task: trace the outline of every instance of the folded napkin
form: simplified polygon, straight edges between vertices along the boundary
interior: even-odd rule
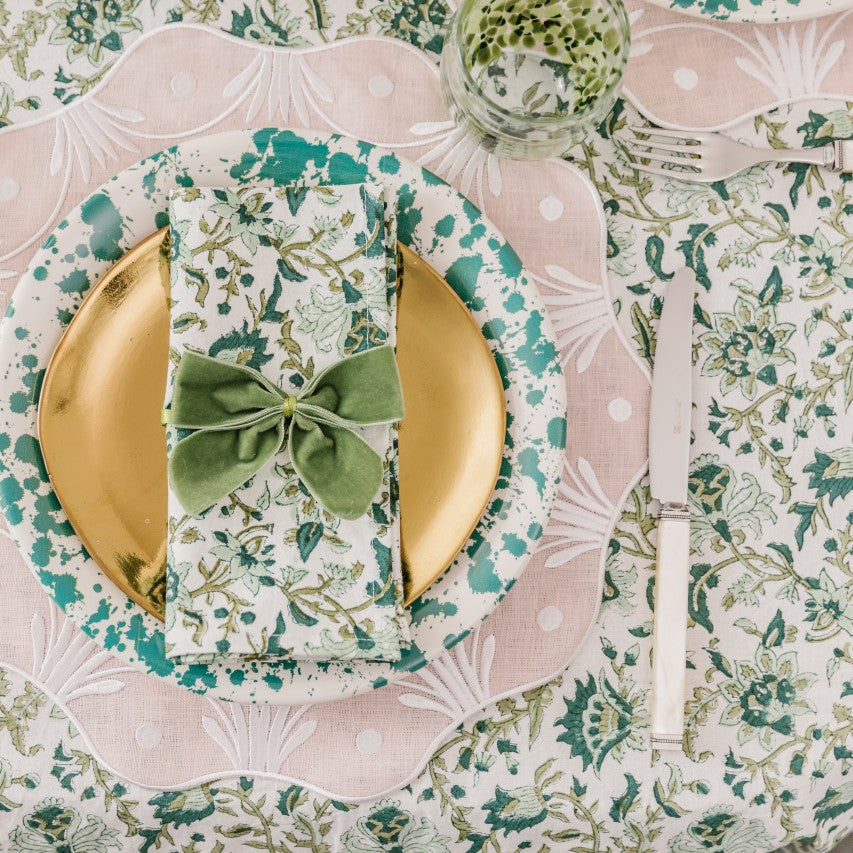
[[[403,414],[394,352],[396,297],[396,230],[379,185],[356,185],[271,188],[181,188],[170,195],[171,263],[171,359],[164,414],[169,452],[169,527],[166,617],[166,655],[179,661],[203,663],[244,658],[347,659],[397,660],[409,642],[407,613],[403,607],[397,500],[395,421]]]

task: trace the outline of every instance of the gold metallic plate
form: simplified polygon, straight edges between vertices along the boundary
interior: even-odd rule
[[[167,511],[166,447],[160,419],[167,369],[169,326],[168,298],[169,272],[164,229],[134,247],[92,288],[59,343],[46,372],[39,408],[39,438],[52,485],[73,527],[98,565],[128,596],[162,620],[164,607]],[[402,265],[398,319],[398,355],[407,414],[399,434],[401,536],[407,604],[414,600],[448,567],[475,527],[495,486],[503,451],[505,424],[505,403],[500,375],[486,343],[465,306],[443,279],[414,253],[400,245]]]

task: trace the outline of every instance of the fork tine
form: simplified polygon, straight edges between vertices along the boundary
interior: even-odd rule
[[[672,155],[665,153],[660,153],[655,150],[650,151],[634,152],[634,157],[638,158],[647,159],[655,162],[675,164],[683,167],[697,170],[701,170],[700,159],[698,155],[694,157],[681,157]]]
[[[699,146],[682,144],[669,144],[636,139],[625,142],[625,145],[633,149],[636,149],[641,147],[665,151],[680,153],[696,157],[701,156]]]
[[[693,140],[698,142],[699,138],[694,134],[687,132],[665,129],[649,127],[631,126],[629,128],[635,135],[639,134],[644,135],[652,135],[681,140]]]

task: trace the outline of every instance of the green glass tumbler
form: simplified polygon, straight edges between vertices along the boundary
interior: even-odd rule
[[[528,159],[560,155],[594,129],[607,116],[616,101],[629,50],[630,34],[627,16],[621,0],[464,0],[450,22],[441,58],[441,78],[445,97],[454,120],[485,148],[501,156]]]

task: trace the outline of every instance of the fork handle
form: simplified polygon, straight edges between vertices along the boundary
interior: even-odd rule
[[[765,163],[784,163],[797,162],[814,164],[837,171],[841,169],[839,153],[838,142],[824,146],[813,148],[779,149],[753,149],[754,164]]]

